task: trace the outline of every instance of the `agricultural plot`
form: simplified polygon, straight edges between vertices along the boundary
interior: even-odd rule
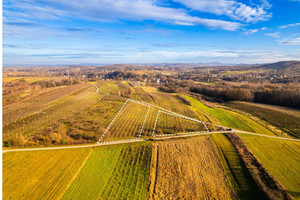
[[[166,135],[183,134],[187,134],[197,132],[204,132],[208,131],[205,124],[200,122],[197,122],[177,116],[173,114],[167,113],[163,111],[159,111],[157,114],[156,120],[153,131],[153,136],[162,136]]]
[[[215,147],[209,137],[198,137],[190,139],[174,140],[156,142],[153,146],[150,179],[149,193],[150,199],[232,199],[236,199],[236,196],[231,186],[217,154]]]
[[[226,171],[229,178],[231,184],[234,188],[240,200],[254,199],[258,200],[263,199],[263,195],[257,186],[254,180],[239,154],[234,146],[228,139],[225,135],[221,134],[216,135],[211,136],[218,150],[222,164]]]
[[[300,157],[299,153],[300,149],[300,145],[299,142],[271,139],[273,138],[264,138],[241,134],[240,136],[244,141],[247,146],[253,153],[256,157],[271,174],[278,180],[280,184],[284,186],[288,193],[289,193],[296,199],[300,199],[299,191],[300,185],[300,168],[299,170],[300,162]]]
[[[185,97],[190,100],[192,104],[191,108],[201,116],[202,114],[203,118],[199,118],[203,121],[208,121],[214,124],[219,124],[228,127],[251,132],[254,132],[267,135],[274,135],[274,133],[273,133],[265,127],[246,116],[243,115],[229,110],[225,108],[215,108],[209,107],[205,105],[201,102],[192,97],[186,95],[182,95]]]
[[[80,112],[90,106],[96,103],[100,95],[95,92],[95,88],[92,86],[87,86],[76,91],[63,98],[53,102],[49,103],[46,108],[8,124],[3,127],[3,141],[6,145],[9,144],[14,146],[33,145],[37,143],[37,142],[43,144],[45,140],[44,136],[41,135],[41,130],[45,129],[50,125],[57,122],[61,119],[66,119],[76,113]]]
[[[209,131],[205,123],[193,118],[186,117],[182,115],[174,113],[168,111],[150,104],[145,103],[138,101],[128,99],[123,105],[100,138],[98,142],[108,142],[118,140],[123,140],[139,138],[142,136],[164,136],[182,134],[188,134],[198,132],[205,132]],[[211,127],[214,125],[210,125]]]
[[[129,82],[121,81],[117,81],[116,83],[118,86],[119,96],[125,97],[127,98],[131,98],[131,97],[134,93],[134,89],[127,83]]]
[[[33,200],[42,199],[58,199],[67,188],[70,183],[83,166],[88,158],[93,149],[89,148],[85,148],[83,149],[54,150],[23,152],[15,152],[5,153],[3,156],[3,199],[16,199],[14,200],[29,199]]]
[[[117,84],[115,83],[117,82],[109,81],[98,81],[97,85],[99,88],[99,92],[101,93],[115,95],[119,96],[119,92],[118,88],[119,88]]]
[[[64,87],[59,87],[53,90],[48,91],[50,92],[43,93],[25,101],[11,105],[3,109],[3,121],[4,125],[14,122],[24,117],[47,107],[50,103],[58,100],[76,91],[88,86],[87,84],[78,84],[76,85],[72,85]]]
[[[73,183],[69,188],[63,197],[63,199],[146,199],[148,183],[149,181],[149,175],[151,155],[151,146],[147,144],[141,144],[143,145],[121,146],[113,148],[107,147],[95,149],[81,172]]]
[[[53,78],[51,77],[3,77],[3,82],[9,82],[17,80],[24,80],[31,83],[37,81],[47,80]]]
[[[150,108],[147,120],[145,124],[144,129],[142,133],[143,136],[152,136],[153,132],[153,128],[154,128],[157,115],[159,110],[158,109],[154,107],[150,107]]]
[[[115,140],[120,139],[130,139],[140,137],[143,131],[144,123],[146,122],[150,108],[150,106],[148,106],[129,101],[126,101],[123,106],[112,121],[105,132],[101,137],[99,141],[99,142]]]
[[[60,119],[40,131],[40,135],[47,138],[48,137],[50,141],[58,143],[62,141],[66,144],[96,143],[101,136],[102,135],[113,118],[124,103],[124,99],[114,96],[108,96],[100,96],[99,100],[89,106],[85,109],[75,113],[68,117],[69,118]]]
[[[277,106],[272,106],[268,105],[251,103],[243,102],[234,102],[229,105],[231,106],[238,109],[248,112],[264,120],[277,127],[295,137],[300,137],[300,111],[296,110],[289,109],[285,109]]]
[[[198,118],[198,115],[186,104],[176,97],[176,95],[171,94],[167,93],[157,92],[155,93],[149,93],[153,99],[154,100],[154,104],[163,108],[170,111],[184,115],[190,117],[194,118]]]
[[[136,87],[134,88],[135,90],[135,94],[131,97],[134,99],[135,99],[149,103],[153,104],[154,102],[154,100],[152,96],[142,88],[140,87]]]

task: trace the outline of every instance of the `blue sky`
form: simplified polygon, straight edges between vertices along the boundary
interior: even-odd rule
[[[70,1],[54,0],[4,0],[3,5],[3,65],[57,65],[89,63],[100,64],[131,63],[153,63],[164,62],[175,63],[179,62],[192,63],[221,62],[226,63],[264,63],[285,60],[300,60],[300,0],[177,0],[168,1],[152,0],[74,0]]]

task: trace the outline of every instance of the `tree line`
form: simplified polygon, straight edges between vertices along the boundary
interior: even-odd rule
[[[166,81],[166,83],[160,87],[161,90],[167,92],[183,92],[187,91],[204,95],[211,97],[217,100],[228,101],[236,101],[234,100],[262,103],[275,105],[284,106],[295,108],[300,108],[300,88],[299,84],[264,84],[242,83],[237,83],[219,82],[211,85],[205,84],[196,84],[191,81],[181,81],[173,79]]]

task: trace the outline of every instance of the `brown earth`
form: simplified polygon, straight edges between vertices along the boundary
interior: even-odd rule
[[[159,141],[153,144],[152,158],[150,174],[150,178],[149,195],[150,199],[220,199],[224,200],[229,199],[237,199],[231,187],[226,174],[223,169],[214,146],[209,137],[199,137],[195,138],[164,141]]]

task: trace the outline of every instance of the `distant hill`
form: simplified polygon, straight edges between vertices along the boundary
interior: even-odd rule
[[[300,68],[300,61],[281,61],[279,62],[267,64],[264,64],[257,67],[261,68],[281,70],[285,70],[289,68]]]

